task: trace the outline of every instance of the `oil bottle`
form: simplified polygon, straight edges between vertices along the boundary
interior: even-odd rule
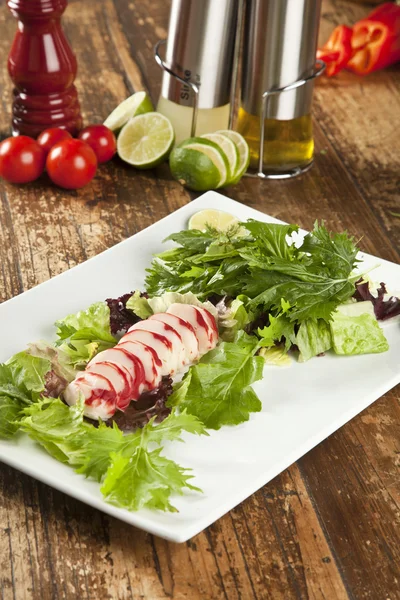
[[[314,71],[320,13],[321,0],[247,0],[245,12],[242,67],[241,96],[236,129],[244,136],[250,146],[250,167],[258,169],[260,164],[260,145],[263,102],[268,102],[265,113],[262,155],[263,172],[279,178],[301,173],[312,164],[314,148],[311,113],[311,105],[314,81],[311,75]],[[306,83],[293,89],[268,96],[265,92],[282,88],[306,78]]]

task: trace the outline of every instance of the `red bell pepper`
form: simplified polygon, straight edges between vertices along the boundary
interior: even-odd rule
[[[379,6],[366,17],[355,24],[353,28],[353,33],[351,42],[353,51],[353,55],[349,61],[346,68],[360,75],[365,75],[373,71],[383,68],[400,61],[400,6],[387,2]]]
[[[326,44],[317,51],[317,58],[323,60],[327,64],[325,72],[329,77],[335,75],[347,65],[353,54],[352,43],[352,29],[344,25],[340,25],[334,29]]]

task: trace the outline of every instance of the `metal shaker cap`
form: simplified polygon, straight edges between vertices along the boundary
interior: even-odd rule
[[[247,0],[244,26],[243,69],[241,92],[241,105],[248,113],[260,116],[262,112],[262,94],[272,89],[285,87],[301,79],[306,78],[314,71],[321,5],[321,0]],[[291,91],[284,92],[270,98],[267,117],[272,119],[287,120],[293,119],[309,113],[311,108],[312,94],[314,81],[310,80],[306,84]]]
[[[182,78],[199,86],[198,108],[209,109],[229,103],[230,99],[238,0],[172,0],[165,59],[170,69]],[[183,106],[194,106],[191,87],[180,82],[164,71],[162,83],[161,96]]]

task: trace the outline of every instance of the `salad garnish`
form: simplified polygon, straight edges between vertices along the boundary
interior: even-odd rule
[[[290,365],[292,359],[304,362],[329,351],[342,355],[387,351],[389,345],[376,319],[386,319],[400,314],[400,298],[389,296],[383,283],[374,291],[372,284],[357,271],[357,247],[353,238],[346,233],[331,234],[323,224],[316,223],[312,232],[302,237],[296,225],[279,225],[250,220],[220,231],[208,226],[204,231],[185,229],[166,238],[176,244],[154,258],[147,272],[145,288],[100,302],[56,322],[57,342],[35,342],[0,366],[0,437],[11,439],[24,431],[55,458],[100,483],[106,501],[131,510],[147,507],[164,510],[175,510],[170,497],[187,489],[200,492],[190,481],[192,474],[162,454],[163,441],[182,441],[184,433],[207,436],[207,430],[246,422],[251,413],[261,411],[261,403],[252,385],[262,378],[265,365]],[[86,394],[92,381],[107,380],[107,373],[124,378],[133,385],[135,377],[127,371],[132,360],[139,378],[134,399],[122,385],[119,409],[107,422],[87,420],[87,403],[93,399],[78,392],[80,381]],[[155,349],[180,347],[180,360],[163,361]],[[190,365],[179,382],[173,384],[174,364],[186,365],[190,360]],[[74,406],[67,406],[65,391],[70,388],[74,381]],[[109,396],[116,384],[110,381],[100,389]],[[135,343],[144,346],[134,359]],[[115,407],[108,413],[100,413],[105,420],[115,411]],[[151,335],[159,342],[151,348]]]

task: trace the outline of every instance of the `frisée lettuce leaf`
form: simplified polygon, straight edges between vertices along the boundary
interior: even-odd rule
[[[70,408],[59,399],[44,399],[25,409],[21,427],[26,433],[56,459],[75,468],[77,472],[102,483],[101,491],[109,503],[132,510],[138,510],[145,506],[162,510],[177,511],[171,503],[171,494],[182,494],[185,487],[194,491],[202,491],[189,482],[192,477],[189,470],[180,466],[173,461],[161,455],[162,450],[161,446],[164,441],[183,441],[182,436],[183,432],[199,435],[207,434],[203,424],[194,416],[188,414],[184,411],[179,414],[172,412],[161,424],[156,424],[154,417],[143,428],[125,436],[114,422],[112,428],[101,422],[97,428],[83,420],[83,405],[80,403]]]
[[[168,239],[179,245],[159,255],[153,261],[146,279],[146,290],[151,295],[158,296],[168,291],[184,293],[193,292],[203,300],[215,294],[222,296],[227,295],[234,298],[244,293],[251,299],[246,309],[253,312],[266,311],[279,312],[282,298],[290,302],[291,309],[288,315],[291,321],[299,323],[309,318],[329,320],[337,306],[346,301],[354,294],[356,277],[352,273],[356,263],[357,248],[353,240],[347,233],[331,234],[323,224],[316,223],[312,232],[305,236],[300,244],[294,242],[293,237],[298,231],[298,226],[259,222],[251,219],[239,226],[248,232],[245,236],[237,230],[222,233],[210,228],[205,232],[186,231],[171,235]]]

